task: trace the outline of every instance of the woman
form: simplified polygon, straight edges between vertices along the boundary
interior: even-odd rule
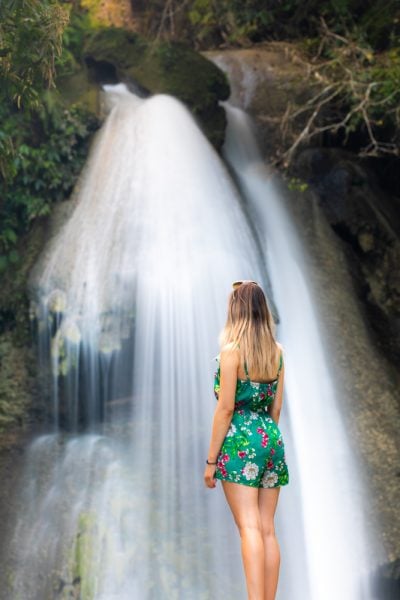
[[[280,549],[274,531],[274,516],[281,486],[290,483],[283,439],[278,424],[282,404],[284,372],[282,346],[275,339],[275,325],[262,289],[255,281],[234,282],[229,299],[227,321],[219,339],[221,348],[218,370],[215,374],[214,392],[218,401],[215,411],[206,469],[204,475],[205,484],[212,489],[216,486],[216,478],[221,480],[224,492],[240,534],[242,556],[249,600],[275,600],[280,564]]]

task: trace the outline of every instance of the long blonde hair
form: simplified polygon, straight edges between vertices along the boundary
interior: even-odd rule
[[[263,291],[259,285],[249,281],[241,284],[231,292],[228,301],[228,313],[226,323],[219,336],[219,342],[221,348],[229,344],[238,344],[242,366],[246,360],[248,372],[251,372],[254,379],[273,379],[277,373],[277,367],[280,350],[275,339],[275,324]]]

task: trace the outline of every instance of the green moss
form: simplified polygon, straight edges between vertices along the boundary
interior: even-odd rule
[[[92,114],[93,116],[98,117],[100,113],[99,92],[98,86],[88,80],[87,73],[82,67],[80,70],[68,76],[65,76],[57,80],[57,88],[62,101],[66,107],[71,107],[72,105],[76,105]]]
[[[225,127],[225,113],[217,102],[228,99],[230,91],[225,74],[210,61],[184,44],[175,42],[162,42],[156,45],[151,44],[135,33],[114,27],[100,29],[90,35],[85,44],[83,54],[87,60],[114,66],[118,80],[136,82],[143,88],[154,94],[163,93],[171,95],[183,101],[199,120],[206,134],[218,149],[223,143]]]
[[[80,598],[83,600],[91,600],[94,598],[95,586],[94,576],[97,570],[93,569],[95,537],[97,526],[96,516],[88,511],[80,514],[79,518],[77,535],[74,550],[72,563],[73,580],[78,580],[80,583]]]
[[[121,28],[112,27],[108,28],[99,28],[91,32],[85,42],[83,49],[83,55],[91,57],[98,61],[104,60],[113,64],[121,71],[125,70],[137,63],[142,61],[149,47],[148,43],[140,36],[136,33],[127,31]]]

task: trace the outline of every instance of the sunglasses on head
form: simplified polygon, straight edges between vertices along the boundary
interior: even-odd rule
[[[254,281],[248,280],[245,280],[241,281],[236,281],[232,283],[233,290],[234,289],[238,289],[237,288],[244,283],[252,283],[256,285],[258,285],[258,283]]]

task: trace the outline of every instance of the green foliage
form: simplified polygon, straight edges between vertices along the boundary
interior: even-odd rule
[[[38,107],[40,103],[40,94],[44,86],[50,87],[54,84],[55,58],[61,54],[61,42],[63,30],[68,20],[68,11],[54,0],[2,0],[0,7],[0,82],[1,96],[9,102],[15,102],[19,108],[23,105],[27,107]]]
[[[398,0],[388,0],[384,3],[373,0],[191,0],[171,0],[164,2],[157,0],[148,0],[146,4],[147,33],[151,37],[162,32],[165,37],[189,41],[202,48],[213,47],[221,45],[244,45],[265,40],[314,38],[318,36],[321,18],[325,20],[330,29],[341,35],[357,30],[373,48],[382,49],[397,45],[400,31],[400,9]]]
[[[291,177],[288,181],[288,189],[294,191],[305,192],[308,188],[309,187],[308,183],[297,177]]]
[[[69,195],[85,160],[89,138],[98,125],[94,118],[77,106],[72,106],[69,110],[59,104],[50,107],[46,105],[40,111],[27,113],[3,106],[0,110],[0,119],[3,128],[2,137],[15,148],[7,175],[0,184],[0,272],[5,270],[9,265],[18,261],[17,247],[19,236],[28,230],[35,219],[49,214],[52,202],[61,201]]]
[[[72,189],[86,156],[88,140],[98,124],[92,116],[77,106],[66,109],[54,89],[56,68],[61,73],[73,72],[80,57],[80,49],[87,21],[84,15],[73,13],[70,25],[66,27],[69,20],[69,8],[54,0],[3,0],[0,5],[0,272],[19,262],[18,246],[20,235],[29,230],[35,219],[49,214],[52,203],[66,198]]]
[[[236,0],[231,1],[225,0],[214,2],[207,0],[194,0],[190,5],[188,13],[188,19],[192,27],[195,38],[201,43],[223,42],[234,44],[245,44],[272,22],[272,16],[265,4],[255,0],[240,2]]]
[[[400,49],[394,48],[385,52],[375,52],[361,32],[354,30],[346,36],[339,35],[330,29],[323,20],[318,45],[308,44],[309,56],[309,84],[310,96],[306,103],[300,108],[288,106],[284,118],[284,127],[291,145],[281,155],[279,160],[287,167],[300,144],[309,143],[312,137],[330,134],[332,143],[339,143],[352,149],[362,156],[382,156],[386,155],[399,156],[400,134]],[[300,134],[291,131],[291,126],[300,115],[304,120],[304,129]]]
[[[77,71],[80,67],[80,63],[82,60],[82,49],[86,38],[92,29],[91,21],[87,13],[83,12],[73,11],[70,14],[70,19],[68,24],[63,31],[62,40],[62,51],[56,59],[55,63],[57,78],[71,75]]]

